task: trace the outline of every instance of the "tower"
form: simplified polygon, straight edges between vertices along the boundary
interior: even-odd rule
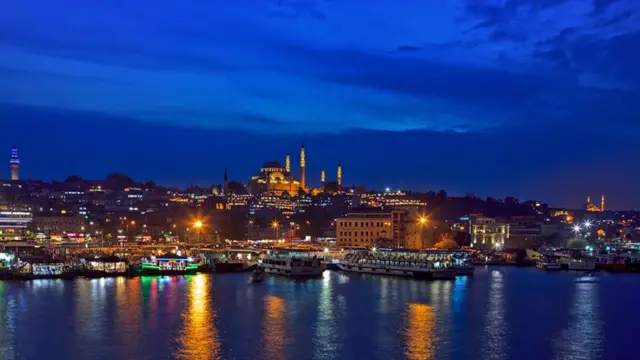
[[[301,187],[302,189],[306,189],[305,169],[305,154],[304,143],[302,143],[300,154],[300,158],[301,176],[300,181]]]
[[[337,172],[337,181],[338,189],[341,190],[342,180],[342,168],[341,163],[338,163]]]
[[[14,145],[12,148],[10,161],[11,173],[11,180],[19,180],[19,173],[20,161],[19,159],[17,147]]]
[[[224,176],[223,193],[224,195],[228,195],[228,190],[229,192],[228,185],[228,174],[227,169],[225,169]]]
[[[291,168],[290,155],[291,154],[287,153],[285,159],[285,169],[288,175],[289,173],[290,175]]]
[[[321,171],[321,189],[324,189],[325,185],[325,171],[323,168]]]
[[[605,211],[605,197],[603,194],[601,197],[601,204],[600,211],[603,212]]]
[[[590,196],[587,196],[587,200],[586,203],[587,205],[591,204],[591,201]]]

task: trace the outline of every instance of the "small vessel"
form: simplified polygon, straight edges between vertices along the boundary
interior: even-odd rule
[[[258,267],[253,271],[249,277],[249,282],[252,283],[258,283],[263,281],[264,279],[264,272]]]
[[[454,263],[449,256],[440,256],[438,262],[433,257],[438,255],[433,253],[416,252],[404,250],[354,250],[347,253],[340,263],[340,269],[344,271],[371,274],[411,277],[422,279],[455,279],[457,272],[454,266]]]
[[[560,262],[558,262],[557,258],[552,256],[547,256],[543,257],[537,262],[536,267],[537,267],[544,270],[561,270],[562,266]]]
[[[307,255],[303,252],[292,250],[271,250],[261,262],[261,267],[266,273],[294,277],[321,277],[324,271],[324,267],[322,263],[322,259],[317,256],[311,256]]]
[[[577,271],[594,271],[596,267],[596,265],[595,261],[585,260],[581,260],[573,259],[568,262],[568,270]]]

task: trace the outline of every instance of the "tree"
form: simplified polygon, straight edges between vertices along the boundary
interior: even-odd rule
[[[440,235],[439,241],[433,246],[437,249],[446,250],[452,250],[459,249],[460,247],[450,236],[449,234],[444,233]]]
[[[83,181],[83,180],[80,176],[72,175],[66,178],[64,182],[67,183],[75,183]]]

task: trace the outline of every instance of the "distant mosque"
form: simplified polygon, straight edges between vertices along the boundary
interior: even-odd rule
[[[286,154],[284,166],[277,161],[269,161],[263,164],[259,172],[251,178],[249,185],[249,189],[252,194],[270,193],[279,196],[286,192],[290,195],[295,196],[301,190],[305,192],[319,192],[324,190],[325,184],[325,175],[324,168],[321,172],[321,183],[322,185],[320,189],[315,189],[309,188],[306,179],[306,158],[304,144],[302,144],[300,152],[300,174],[299,179],[292,174],[291,167],[291,157],[289,153]],[[341,186],[342,180],[342,168],[339,163],[337,173],[337,178],[338,186]]]
[[[592,203],[591,202],[591,197],[587,195],[587,201],[585,205],[585,209],[586,211],[595,212],[601,212],[605,211],[605,196],[603,195],[602,194],[600,203],[600,207]]]

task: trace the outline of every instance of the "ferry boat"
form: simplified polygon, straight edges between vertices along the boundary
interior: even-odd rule
[[[81,276],[92,278],[106,277],[125,276],[129,274],[129,267],[126,261],[123,260],[116,256],[107,256],[103,257],[85,258],[81,259],[82,267],[77,273]]]
[[[146,258],[142,258],[136,269],[135,273],[138,275],[181,275],[198,273],[199,265],[194,259],[190,257],[169,254],[157,257],[153,256]]]
[[[321,277],[324,271],[324,267],[322,263],[322,259],[317,256],[309,256],[300,251],[272,250],[262,259],[260,267],[267,273],[271,274],[288,276],[293,277]]]
[[[421,252],[414,252],[403,250],[381,250],[373,249],[371,250],[353,250],[348,252],[344,257],[340,263],[340,269],[344,271],[361,273],[413,277],[423,279],[455,279],[456,271],[454,264],[448,257],[443,257],[442,261],[429,260],[433,258],[433,254]]]
[[[72,279],[75,277],[75,273],[68,268],[65,263],[59,260],[51,259],[36,259],[32,260],[19,260],[14,271],[7,274],[7,279],[20,280],[45,279]]]

